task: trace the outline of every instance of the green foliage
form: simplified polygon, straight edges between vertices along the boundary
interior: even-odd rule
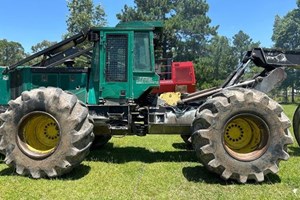
[[[1,40],[0,41],[0,66],[8,66],[13,64],[24,58],[26,56],[24,50],[24,49],[20,43],[12,41],[8,41],[5,39]]]
[[[261,42],[253,42],[249,35],[240,30],[238,33],[233,36],[233,48],[235,55],[240,59],[238,60],[242,60],[243,57],[246,51],[250,50],[255,47],[259,47],[260,43]]]
[[[260,42],[254,42],[250,36],[242,31],[241,29],[237,34],[234,35],[232,39],[233,39],[232,44],[233,52],[236,58],[241,62],[246,52],[256,47],[258,47],[260,46]],[[262,70],[262,68],[257,67],[253,64],[248,66],[250,67],[246,69],[246,72],[242,78],[244,80],[253,78],[256,74],[261,72]]]
[[[121,13],[117,14],[117,18],[121,20],[122,21],[127,21],[142,20],[146,21],[153,20],[165,20],[168,18],[167,15],[171,14],[172,10],[173,10],[175,5],[175,1],[173,0],[135,0],[134,3],[137,4],[133,7],[129,7],[126,5],[124,6],[124,10],[121,11]]]
[[[297,8],[292,10],[282,17],[278,16],[275,17],[273,32],[272,39],[275,43],[275,48],[280,48],[286,50],[295,50],[300,49],[300,34],[299,36],[300,28],[300,1],[298,0],[297,3]],[[294,93],[295,89],[300,89],[299,75],[299,71],[292,69],[288,69],[287,72],[288,78],[284,81],[279,89],[285,91],[285,100],[287,103],[288,99],[287,95],[289,88],[292,92],[292,102],[295,102]]]
[[[238,33],[233,36],[233,42],[231,43],[227,37],[217,35],[210,40],[206,47],[206,52],[200,57],[196,60],[196,73],[198,88],[202,89],[206,89],[211,87],[220,86],[226,79],[235,69],[241,59],[242,59],[245,52],[259,46],[260,42],[253,42],[249,35],[240,30]],[[252,78],[255,74],[262,70],[252,66],[248,69],[246,75],[245,73],[244,79]]]
[[[226,79],[229,74],[233,71],[237,64],[237,59],[234,55],[234,51],[230,44],[229,39],[223,36],[216,36],[212,38],[210,43],[207,47],[206,57],[201,57],[197,60],[196,65],[196,74],[198,86],[202,89],[218,86]]]
[[[53,42],[46,40],[41,41],[43,42],[38,43],[35,45],[31,47],[32,52],[35,53],[43,50],[57,43],[58,42]]]
[[[275,17],[272,39],[275,43],[275,47],[284,49],[285,50],[291,50],[300,49],[300,34],[299,36],[300,28],[300,8],[297,8],[293,10],[287,13],[288,14],[282,17],[282,18],[278,16]]]
[[[45,49],[57,43],[58,42],[52,42],[47,40],[43,40],[42,42],[36,44],[31,47],[32,53],[36,53]],[[34,65],[42,61],[42,56],[38,57],[27,63],[30,65]]]
[[[69,14],[67,20],[67,25],[68,35],[73,35],[80,32],[82,29],[89,28],[93,26],[103,26],[107,24],[106,19],[106,15],[101,5],[95,5],[93,1],[91,0],[68,0],[67,2],[67,6],[69,10]]]

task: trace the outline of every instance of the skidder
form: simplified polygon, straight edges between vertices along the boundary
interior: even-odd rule
[[[5,163],[15,168],[19,175],[28,175],[34,178],[55,177],[65,174],[80,164],[89,151],[90,146],[94,143],[94,147],[105,145],[113,135],[133,135],[144,136],[148,134],[179,134],[188,144],[192,143],[198,157],[207,169],[218,174],[224,179],[232,179],[242,183],[252,179],[261,182],[267,173],[278,173],[280,160],[288,160],[287,145],[293,142],[288,130],[290,123],[279,104],[265,94],[280,84],[286,77],[283,67],[294,67],[300,65],[297,52],[286,52],[256,48],[248,52],[239,66],[220,87],[194,92],[192,63],[173,63],[172,73],[167,70],[162,70],[163,65],[156,56],[155,49],[161,49],[162,24],[158,22],[126,22],[113,27],[97,27],[89,29],[24,59],[14,65],[0,68],[0,152],[5,155]],[[263,69],[256,76],[246,79],[244,75],[251,63]],[[71,59],[84,55],[90,62],[89,67],[75,66]],[[295,113],[294,125],[299,140],[299,110]],[[163,72],[168,72],[168,79],[164,80],[163,88],[159,89],[160,83],[164,78]],[[32,65],[23,65],[40,57],[40,62]],[[90,46],[77,47],[85,40]]]

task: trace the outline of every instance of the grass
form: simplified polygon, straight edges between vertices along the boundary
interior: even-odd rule
[[[73,170],[71,173],[56,179],[44,179],[36,180],[26,177],[22,177],[17,175],[1,161],[0,162],[0,199],[159,199],[262,199],[300,199],[300,172],[299,168],[300,158],[300,149],[296,143],[290,146],[288,150],[291,156],[288,162],[280,162],[280,170],[278,175],[268,175],[265,182],[259,184],[252,182],[244,185],[231,181],[227,181],[221,180],[218,176],[207,171],[197,160],[193,151],[187,150],[185,145],[179,136],[156,136],[151,135],[143,137],[130,136],[123,138],[113,138],[104,149],[93,151],[81,165]],[[295,105],[283,105],[287,115],[291,118],[296,107]]]

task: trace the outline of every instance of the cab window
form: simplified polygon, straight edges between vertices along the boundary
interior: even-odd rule
[[[150,48],[150,44],[149,33],[145,32],[136,32],[134,35],[134,71],[151,71],[151,65]]]

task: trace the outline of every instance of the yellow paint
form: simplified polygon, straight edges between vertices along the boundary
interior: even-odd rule
[[[58,144],[60,139],[60,134],[59,127],[57,123],[53,118],[46,114],[38,112],[27,116],[25,120],[21,123],[21,127],[20,128],[23,140],[29,150],[40,154],[47,154],[54,150]]]
[[[165,101],[168,105],[172,106],[176,106],[177,104],[181,99],[181,93],[179,92],[166,92],[168,93],[164,93],[159,96],[161,99]]]
[[[226,145],[232,150],[238,153],[249,153],[255,150],[261,142],[262,135],[261,134],[263,133],[260,129],[257,123],[256,123],[249,117],[243,116],[245,117],[239,117],[234,119],[228,123],[225,129],[224,136],[224,140]]]

